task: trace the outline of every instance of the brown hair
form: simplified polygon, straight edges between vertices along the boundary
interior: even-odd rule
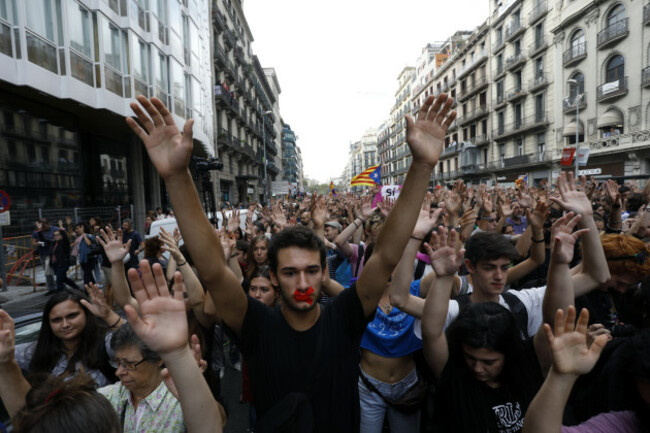
[[[116,411],[108,400],[101,394],[97,392],[95,382],[88,374],[79,374],[67,380],[60,377],[49,376],[29,391],[26,397],[26,404],[13,418],[14,432],[19,433],[60,433],[92,431],[94,433],[117,433],[121,431],[120,424]]]
[[[152,257],[156,257],[158,253],[162,247],[162,241],[158,237],[154,237],[146,240],[145,239],[144,257],[147,258]]]
[[[611,274],[630,274],[636,278],[640,279],[650,274],[650,251],[643,241],[632,236],[628,236],[621,234],[606,234],[601,237],[601,241]]]

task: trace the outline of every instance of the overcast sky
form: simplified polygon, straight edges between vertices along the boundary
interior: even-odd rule
[[[348,158],[349,143],[359,140],[368,128],[377,127],[388,118],[397,88],[397,77],[405,66],[414,66],[423,47],[430,42],[443,41],[457,30],[472,30],[485,21],[488,14],[488,0],[455,0],[451,1],[419,0],[332,0],[325,2],[305,0],[243,0],[244,12],[254,38],[253,50],[258,56],[263,67],[275,67],[282,91],[279,98],[281,116],[296,133],[303,157],[305,176],[323,182],[341,175]]]

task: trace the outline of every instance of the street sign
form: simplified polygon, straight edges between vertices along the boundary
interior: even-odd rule
[[[11,224],[10,213],[11,212],[8,211],[0,213],[0,226],[7,226]]]
[[[11,201],[10,196],[4,191],[0,190],[0,213],[8,211],[10,209]]]

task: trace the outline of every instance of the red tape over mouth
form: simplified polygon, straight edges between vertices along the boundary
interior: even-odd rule
[[[313,298],[312,300],[311,296],[314,292],[314,288],[310,286],[307,290],[303,292],[299,290],[295,289],[293,296],[295,301],[298,302],[306,302],[310,305],[314,304],[313,303]]]

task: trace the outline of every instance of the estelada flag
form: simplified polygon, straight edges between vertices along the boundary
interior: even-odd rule
[[[330,181],[329,190],[330,196],[337,197],[337,195],[336,191],[334,187],[333,181],[332,180]]]
[[[381,185],[381,170],[380,165],[375,165],[368,168],[361,173],[351,179],[351,186],[364,185],[372,186],[377,185]]]
[[[575,148],[564,148],[562,153],[562,157],[560,163],[561,166],[572,166],[574,162],[575,150]]]

